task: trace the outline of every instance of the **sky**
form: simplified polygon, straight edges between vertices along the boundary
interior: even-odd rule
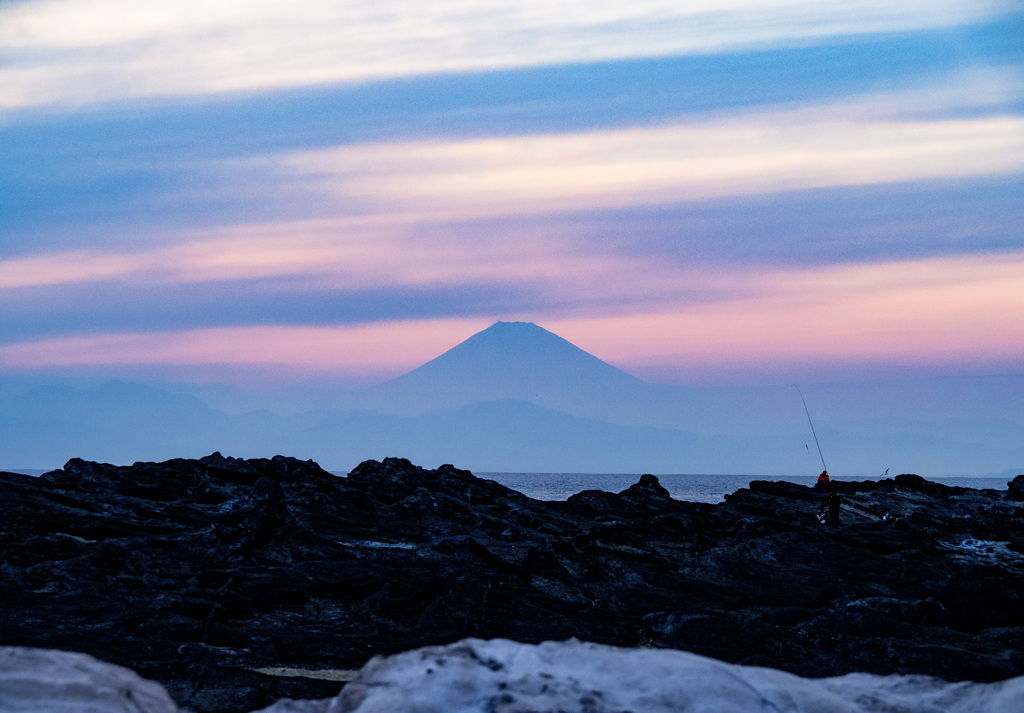
[[[374,383],[410,370],[498,320],[532,321],[642,379],[679,384],[747,384],[912,375],[1024,374],[1024,5],[1002,0],[718,0],[617,2],[560,0],[346,0],[19,0],[0,3],[0,377],[126,376],[191,381]]]

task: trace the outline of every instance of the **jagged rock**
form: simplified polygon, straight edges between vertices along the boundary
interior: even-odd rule
[[[620,494],[625,495],[629,494],[652,493],[659,495],[666,498],[670,497],[669,491],[661,485],[657,477],[650,474],[643,474],[638,482],[632,485]]]
[[[1015,501],[1024,501],[1024,474],[1021,474],[1012,479],[1008,484],[1008,494],[1011,499]]]
[[[309,462],[288,458],[242,460],[215,455],[121,467],[77,460],[40,478],[11,475],[0,477],[0,644],[41,646],[81,651],[126,667],[162,684],[179,704],[198,712],[246,713],[283,699],[321,699],[336,695],[339,683],[315,678],[266,675],[266,667],[356,670],[373,656],[471,637],[511,639],[531,643],[573,637],[610,645],[684,649],[733,663],[774,667],[805,676],[833,676],[851,672],[932,674],[952,680],[994,681],[1024,674],[1024,506],[1008,492],[947,487],[908,475],[876,482],[834,482],[843,499],[842,528],[822,528],[816,516],[824,494],[800,485],[756,481],[715,506],[666,498],[653,475],[619,494],[587,491],[562,502],[540,502],[450,465],[429,471],[400,458],[366,462],[342,479]]]
[[[686,652],[617,648],[573,641],[532,646],[509,641],[468,639],[448,646],[437,646],[372,660],[332,703],[328,713],[522,713],[554,710],[563,713],[620,713],[627,710],[648,713],[737,713],[819,713],[877,713],[884,711],[907,713],[1016,713],[1024,709],[1024,677],[993,684],[950,683],[923,675],[907,677],[852,674],[835,678],[808,679],[771,669],[732,665]]]
[[[914,489],[933,494],[937,492],[936,484],[929,481],[917,474],[902,474],[895,476],[894,480],[897,486],[901,486]]]
[[[165,690],[154,682],[145,680],[131,670],[100,661],[86,654],[22,647],[0,647],[0,711],[15,713],[177,713],[178,709]]]

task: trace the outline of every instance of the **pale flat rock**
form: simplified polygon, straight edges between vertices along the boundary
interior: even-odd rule
[[[178,709],[163,687],[145,679],[128,669],[102,662],[88,655],[55,650],[18,647],[0,647],[0,713],[177,713]]]
[[[326,713],[332,703],[332,699],[315,700],[303,700],[281,699],[275,703],[254,713]]]
[[[772,669],[732,665],[686,652],[657,649],[623,649],[576,641],[527,645],[509,641],[468,639],[448,646],[428,647],[392,656],[374,658],[333,700],[281,700],[258,713],[897,713],[1019,713],[1024,710],[1024,676],[990,684],[948,682],[925,676],[878,676],[860,673],[831,678],[809,679]],[[0,713],[181,713],[160,685],[143,679],[130,670],[102,662],[83,654],[32,648],[0,647]]]
[[[654,649],[624,649],[574,641],[525,645],[510,641],[468,639],[448,646],[428,647],[392,656],[373,658],[333,701],[327,713],[626,713],[916,713],[1019,713],[1024,710],[1024,676],[991,684],[953,683],[925,676],[881,676],[858,674],[812,680],[772,669],[733,665],[682,651]]]

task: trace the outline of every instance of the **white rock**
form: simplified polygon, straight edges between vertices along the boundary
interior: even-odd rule
[[[732,665],[682,651],[617,648],[575,641],[526,645],[509,641],[468,639],[448,646],[428,647],[369,662],[332,702],[327,713],[626,713],[942,713],[1021,713],[1024,709],[1024,676],[994,684],[952,683],[924,676],[878,676],[859,674],[823,679],[808,679],[772,669]]]
[[[1024,709],[1024,676],[993,684],[951,683],[925,676],[875,676],[861,673],[826,679],[807,679],[772,669],[737,666],[680,651],[644,649],[623,649],[573,641],[532,646],[509,641],[468,639],[449,646],[429,647],[389,657],[375,657],[335,699],[320,701],[280,701],[259,713],[580,713],[917,713],[1021,713]],[[162,687],[130,671],[81,654],[42,649],[0,647],[0,713],[180,713]]]
[[[17,647],[0,647],[0,713],[178,713],[178,708],[161,685],[142,678],[131,670],[99,661],[88,655],[54,650]]]
[[[311,700],[302,700],[282,699],[269,706],[253,713],[327,713],[332,700],[331,699]]]

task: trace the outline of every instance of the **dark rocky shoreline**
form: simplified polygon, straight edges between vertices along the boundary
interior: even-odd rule
[[[680,648],[730,662],[773,667],[806,676],[831,676],[853,671],[931,674],[951,680],[995,681],[1024,674],[1024,475],[1002,491],[947,487],[908,474],[881,481],[834,483],[844,500],[840,529],[821,527],[815,516],[825,492],[789,483],[755,482],[717,506],[671,500],[653,477],[617,494],[589,490],[562,502],[540,502],[451,466],[427,471],[398,458],[363,463],[346,478],[334,477],[311,462],[285,458],[243,460],[214,456],[118,467],[76,460],[39,478],[9,474],[0,476],[0,601],[0,644],[81,651],[134,670],[165,685],[178,704],[199,711],[251,711],[281,698],[314,699],[337,694],[339,682],[258,673],[259,668],[355,669],[374,655],[473,637],[537,642],[572,637],[616,646]]]

